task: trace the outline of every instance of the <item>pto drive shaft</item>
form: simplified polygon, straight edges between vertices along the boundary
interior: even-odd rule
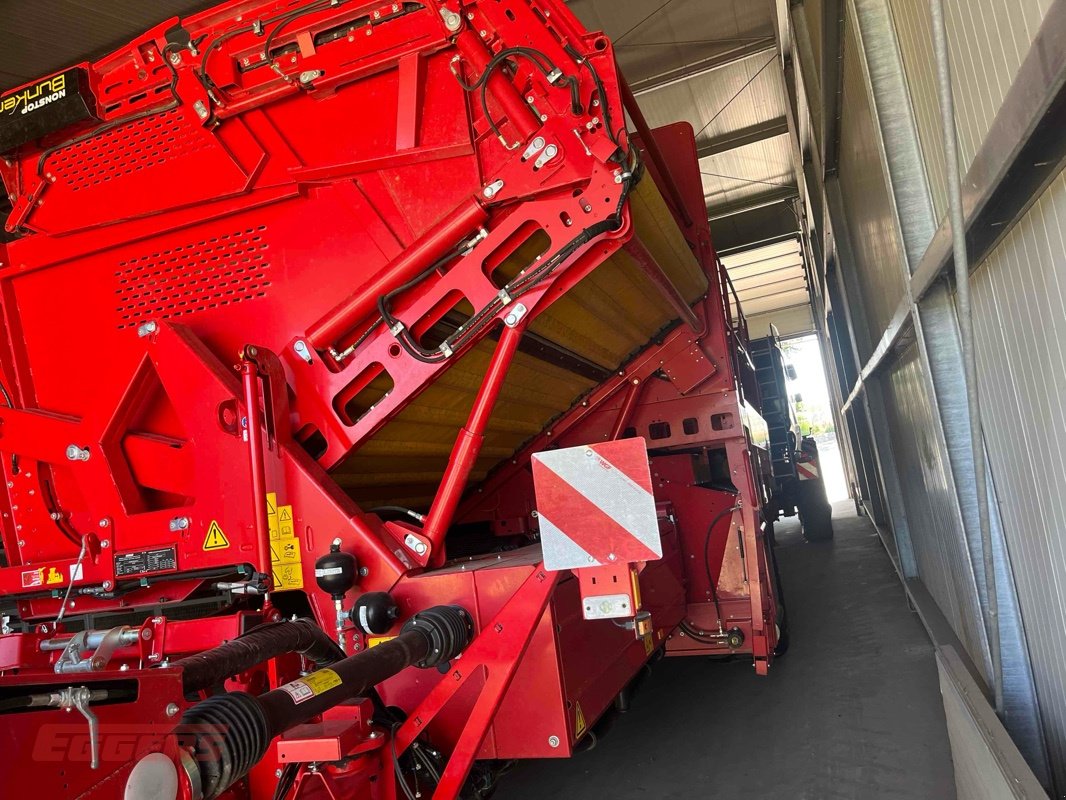
[[[236,692],[211,697],[190,708],[182,718],[182,729],[194,738],[202,800],[213,800],[243,776],[264,757],[272,738],[349,699],[364,695],[376,685],[412,665],[422,668],[434,667],[455,657],[468,645],[473,635],[471,620],[466,611],[459,606],[438,606],[416,614],[406,623],[397,637],[259,696]]]

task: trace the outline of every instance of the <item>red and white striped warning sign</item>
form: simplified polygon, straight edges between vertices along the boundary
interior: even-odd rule
[[[820,478],[818,464],[816,461],[811,461],[807,462],[796,462],[797,476],[799,480],[810,480]]]
[[[531,458],[545,569],[553,570],[570,569],[662,558],[662,549],[645,440],[641,438],[628,439],[538,453]]]

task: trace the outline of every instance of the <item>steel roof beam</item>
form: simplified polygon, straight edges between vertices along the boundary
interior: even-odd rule
[[[708,220],[714,220],[736,215],[785,201],[798,196],[798,192],[795,186],[784,186],[762,193],[750,196],[734,202],[720,205],[708,205]]]
[[[780,116],[775,118],[705,140],[697,145],[697,156],[701,159],[718,155],[752,144],[789,133],[786,116]]]
[[[741,60],[757,55],[774,51],[776,46],[772,37],[768,37],[744,45],[728,49],[714,55],[641,79],[630,82],[630,87],[634,95],[639,96],[702,76]]]

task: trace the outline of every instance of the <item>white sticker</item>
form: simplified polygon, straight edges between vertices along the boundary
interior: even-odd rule
[[[79,563],[70,565],[69,570],[71,582],[83,579],[83,565]]]

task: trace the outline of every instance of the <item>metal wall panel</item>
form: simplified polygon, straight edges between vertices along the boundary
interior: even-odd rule
[[[1066,409],[1066,177],[1060,176],[973,276],[974,317],[985,435],[1032,665],[1052,767],[1058,787],[1066,787],[1066,528],[1066,454],[1059,443]]]
[[[1002,102],[1052,0],[944,0],[950,50],[961,167],[965,171],[972,162]],[[939,220],[947,214],[946,180],[932,47],[929,2],[914,0],[889,0],[896,28],[921,141],[934,205]]]
[[[953,648],[946,646],[937,648],[936,656],[954,767],[958,797],[967,800],[1045,800],[1046,792],[1028,766],[993,709]]]
[[[854,26],[849,23],[846,27],[843,64],[843,93],[841,106],[839,183],[853,255],[852,264],[842,265],[844,269],[855,269],[861,291],[870,342],[877,343],[904,293],[902,265],[904,260],[892,197],[886,183],[880,146],[880,134],[866,84]],[[864,362],[871,353],[861,351],[860,357]]]
[[[987,676],[987,647],[970,556],[963,537],[956,499],[948,473],[949,468],[935,439],[936,411],[928,394],[917,347],[912,344],[888,370],[884,384],[884,398],[895,457],[919,575],[976,665]]]

